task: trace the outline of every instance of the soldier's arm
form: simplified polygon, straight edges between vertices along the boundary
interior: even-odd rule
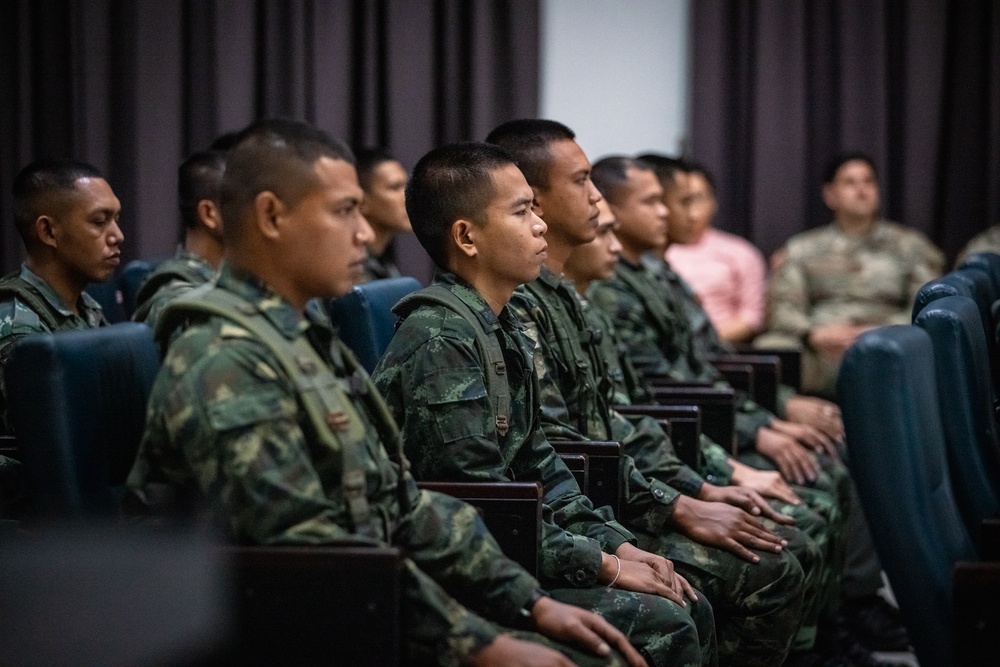
[[[789,343],[798,343],[808,334],[812,325],[809,312],[809,298],[805,273],[799,261],[785,248],[786,259],[776,271],[773,277],[768,294],[768,333],[786,337]]]
[[[639,373],[645,375],[656,374],[660,375],[670,373],[671,365],[652,326],[646,319],[644,306],[613,280],[595,283],[587,294],[592,303],[606,313],[613,323],[618,338],[623,344],[634,366]]]
[[[910,270],[907,291],[908,298],[906,302],[905,309],[901,309],[897,316],[893,318],[891,323],[906,324],[911,323],[912,311],[917,293],[922,286],[929,281],[940,276],[945,268],[945,259],[943,253],[921,234],[913,232],[911,248],[907,255],[906,261],[910,262]]]

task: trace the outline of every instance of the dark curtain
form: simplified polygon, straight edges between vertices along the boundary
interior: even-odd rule
[[[698,0],[691,3],[693,35],[691,156],[706,163],[717,175],[720,201],[719,226],[748,237],[769,254],[792,234],[830,221],[820,195],[823,167],[834,155],[847,150],[861,150],[873,156],[880,171],[884,215],[925,232],[952,258],[973,234],[1000,222],[1000,3],[990,0]]]
[[[102,168],[123,205],[126,259],[169,255],[178,237],[175,170],[186,155],[207,146],[218,134],[240,128],[257,117],[280,115],[307,120],[356,146],[378,144],[390,148],[408,168],[428,149],[449,141],[481,139],[499,122],[538,113],[538,0],[155,0],[8,0],[0,4],[0,192],[3,227],[0,254],[5,272],[22,262],[23,248],[11,222],[11,180],[21,166],[41,156],[74,156]],[[430,263],[411,235],[401,240],[398,256],[404,270],[426,280]]]

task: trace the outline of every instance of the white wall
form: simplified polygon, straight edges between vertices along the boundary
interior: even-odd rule
[[[541,7],[541,85],[540,116],[565,123],[576,132],[578,141],[592,161],[612,153],[633,154],[650,150],[675,154],[681,151],[687,134],[688,62],[688,0],[543,0]]]

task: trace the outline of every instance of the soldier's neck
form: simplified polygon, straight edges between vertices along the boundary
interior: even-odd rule
[[[860,217],[856,217],[844,214],[839,214],[835,216],[834,222],[844,235],[860,237],[864,236],[871,232],[878,218],[872,216]]]
[[[56,294],[67,308],[75,314],[80,315],[78,306],[82,292],[86,286],[86,282],[76,277],[61,264],[57,261],[53,260],[40,259],[29,255],[26,261],[28,268],[45,282]]]
[[[223,256],[224,247],[220,239],[206,230],[200,229],[190,229],[185,235],[185,249],[209,263],[214,269],[218,269]]]
[[[544,263],[547,268],[557,275],[562,276],[564,272],[566,262],[576,246],[566,240],[556,235],[546,234],[546,240],[548,245],[547,252],[547,257]]]

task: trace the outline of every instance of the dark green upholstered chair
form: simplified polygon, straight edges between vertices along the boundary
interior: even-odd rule
[[[965,258],[957,268],[979,270],[988,274],[995,288],[998,292],[997,297],[1000,298],[1000,254],[992,252],[981,252],[974,253]]]
[[[844,419],[852,469],[876,545],[922,667],[942,667],[953,664],[953,626],[950,612],[953,598],[952,570],[956,563],[978,558],[952,491],[941,420],[931,340],[923,329],[910,325],[894,325],[864,333],[845,354],[837,385]]]
[[[121,272],[120,281],[120,289],[122,297],[122,308],[126,318],[131,318],[137,307],[137,299],[139,291],[146,279],[162,260],[154,260],[136,259],[127,263]]]
[[[987,347],[980,324],[978,308],[970,298],[959,296],[951,296],[932,301],[917,317],[915,323],[929,334],[932,342],[941,413],[952,483],[956,499],[970,535],[976,541],[980,541],[983,519],[1000,517],[1000,435],[994,415],[994,393],[988,368],[989,357]]]
[[[123,322],[127,319],[122,302],[122,295],[119,282],[120,273],[117,273],[106,281],[98,283],[92,283],[87,286],[85,291],[100,304],[107,320],[111,323]]]

